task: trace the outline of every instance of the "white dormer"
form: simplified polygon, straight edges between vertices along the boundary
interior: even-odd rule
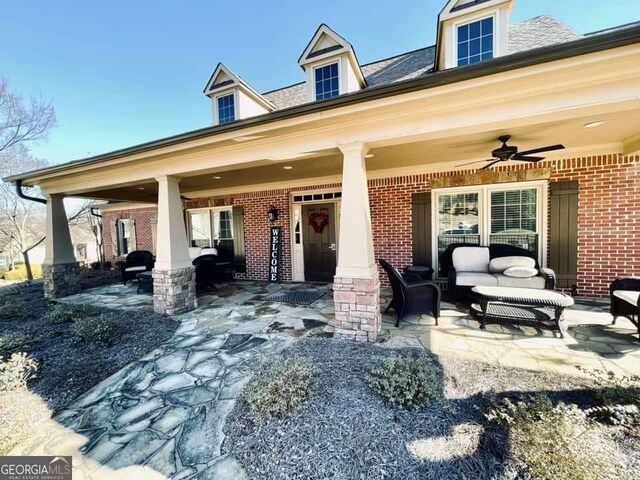
[[[275,110],[275,106],[252,88],[247,83],[221,63],[219,62],[203,92],[212,100],[212,116],[214,125],[229,123],[234,121],[259,115]]]
[[[508,54],[508,22],[515,0],[449,0],[439,15],[437,47],[437,69],[441,70],[469,65]]]
[[[357,91],[366,86],[366,82],[359,65],[354,49],[350,43],[326,25],[321,24],[297,62],[306,73],[306,88],[307,101],[311,102],[334,97],[343,94]]]

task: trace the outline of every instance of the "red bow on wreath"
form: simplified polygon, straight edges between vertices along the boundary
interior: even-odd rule
[[[308,218],[308,224],[314,229],[315,233],[321,233],[328,224],[329,222],[329,216],[325,213],[311,213]]]

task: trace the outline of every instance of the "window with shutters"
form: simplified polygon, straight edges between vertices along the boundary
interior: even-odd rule
[[[189,227],[190,243],[192,247],[208,248],[217,246],[222,241],[233,240],[233,219],[231,207],[222,207],[220,208],[209,208],[189,210],[187,216]]]
[[[518,184],[484,185],[454,189],[442,189],[434,191],[435,217],[433,221],[435,234],[434,245],[436,268],[440,277],[444,277],[448,274],[439,268],[439,259],[451,244],[493,245],[498,244],[507,244],[528,250],[543,264],[544,237],[545,232],[543,227],[546,223],[546,182],[527,182]]]
[[[117,230],[118,242],[118,254],[121,256],[125,256],[129,254],[135,247],[133,244],[133,219],[119,219],[116,226]]]

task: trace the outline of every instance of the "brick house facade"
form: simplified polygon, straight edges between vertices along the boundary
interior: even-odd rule
[[[535,169],[549,169],[548,182],[577,181],[579,185],[578,232],[577,256],[578,260],[578,290],[579,295],[600,297],[608,295],[609,283],[616,277],[640,273],[640,210],[640,156],[602,155],[543,162],[536,165]],[[270,226],[280,226],[283,230],[282,269],[281,280],[286,283],[292,281],[290,198],[292,192],[338,188],[340,184],[326,184],[310,187],[283,189],[195,199],[184,202],[184,209],[233,205],[244,207],[244,224],[247,271],[237,277],[266,281],[268,272],[268,230]],[[471,172],[451,171],[369,180],[369,194],[375,254],[376,258],[384,258],[399,269],[412,264],[412,193],[430,193],[434,180],[460,176]],[[152,224],[158,214],[153,208],[104,212],[105,226],[114,224],[119,217],[135,219],[137,248],[154,251],[152,239]],[[518,172],[530,171],[534,168],[522,164],[494,169],[509,180]],[[110,234],[114,229],[104,227],[106,259],[114,259]],[[279,219],[272,224],[267,217],[267,212],[272,205],[280,211]],[[385,274],[380,270],[381,284],[389,285]]]

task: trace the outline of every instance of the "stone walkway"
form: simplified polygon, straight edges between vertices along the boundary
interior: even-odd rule
[[[273,286],[246,282],[241,285],[231,284],[212,294],[201,297],[199,309],[177,317],[182,323],[171,340],[97,385],[49,422],[25,443],[12,451],[13,455],[73,455],[74,479],[161,478],[184,479],[246,479],[239,464],[220,450],[224,439],[223,427],[237,397],[259,362],[287,347],[299,336],[322,335],[328,319],[322,312],[334,313],[328,297],[315,302],[313,309],[279,304],[264,304],[260,299],[273,290]],[[135,322],[135,310],[153,308],[150,295],[132,295],[136,288],[113,285],[90,290],[64,300],[70,303],[90,303],[100,307],[130,310]]]
[[[308,307],[295,306],[264,301],[263,297],[282,287],[258,282],[233,282],[198,298],[200,308],[176,317],[182,323],[172,339],[90,390],[12,453],[35,455],[41,454],[72,455],[74,459],[74,479],[164,478],[179,479],[246,479],[240,466],[233,458],[222,453],[224,434],[222,429],[238,395],[258,363],[305,336],[333,336],[328,323],[334,315],[332,296],[326,285],[287,285],[291,289],[311,288],[329,293]],[[515,325],[488,325],[485,331],[479,330],[477,321],[470,318],[465,308],[443,302],[440,325],[436,328],[431,317],[411,317],[395,328],[395,315],[384,315],[380,341],[389,347],[417,347],[430,349],[437,354],[452,355],[514,367],[579,375],[576,366],[612,370],[618,373],[640,373],[640,343],[631,324],[622,319],[612,327],[606,301],[580,299],[572,309],[566,311],[570,335],[562,340],[553,333]],[[89,290],[63,300],[70,303],[90,303],[99,307],[130,310],[132,322],[138,309],[153,309],[151,295],[137,294],[135,285],[112,285]],[[382,304],[389,302],[389,291],[383,290]]]

